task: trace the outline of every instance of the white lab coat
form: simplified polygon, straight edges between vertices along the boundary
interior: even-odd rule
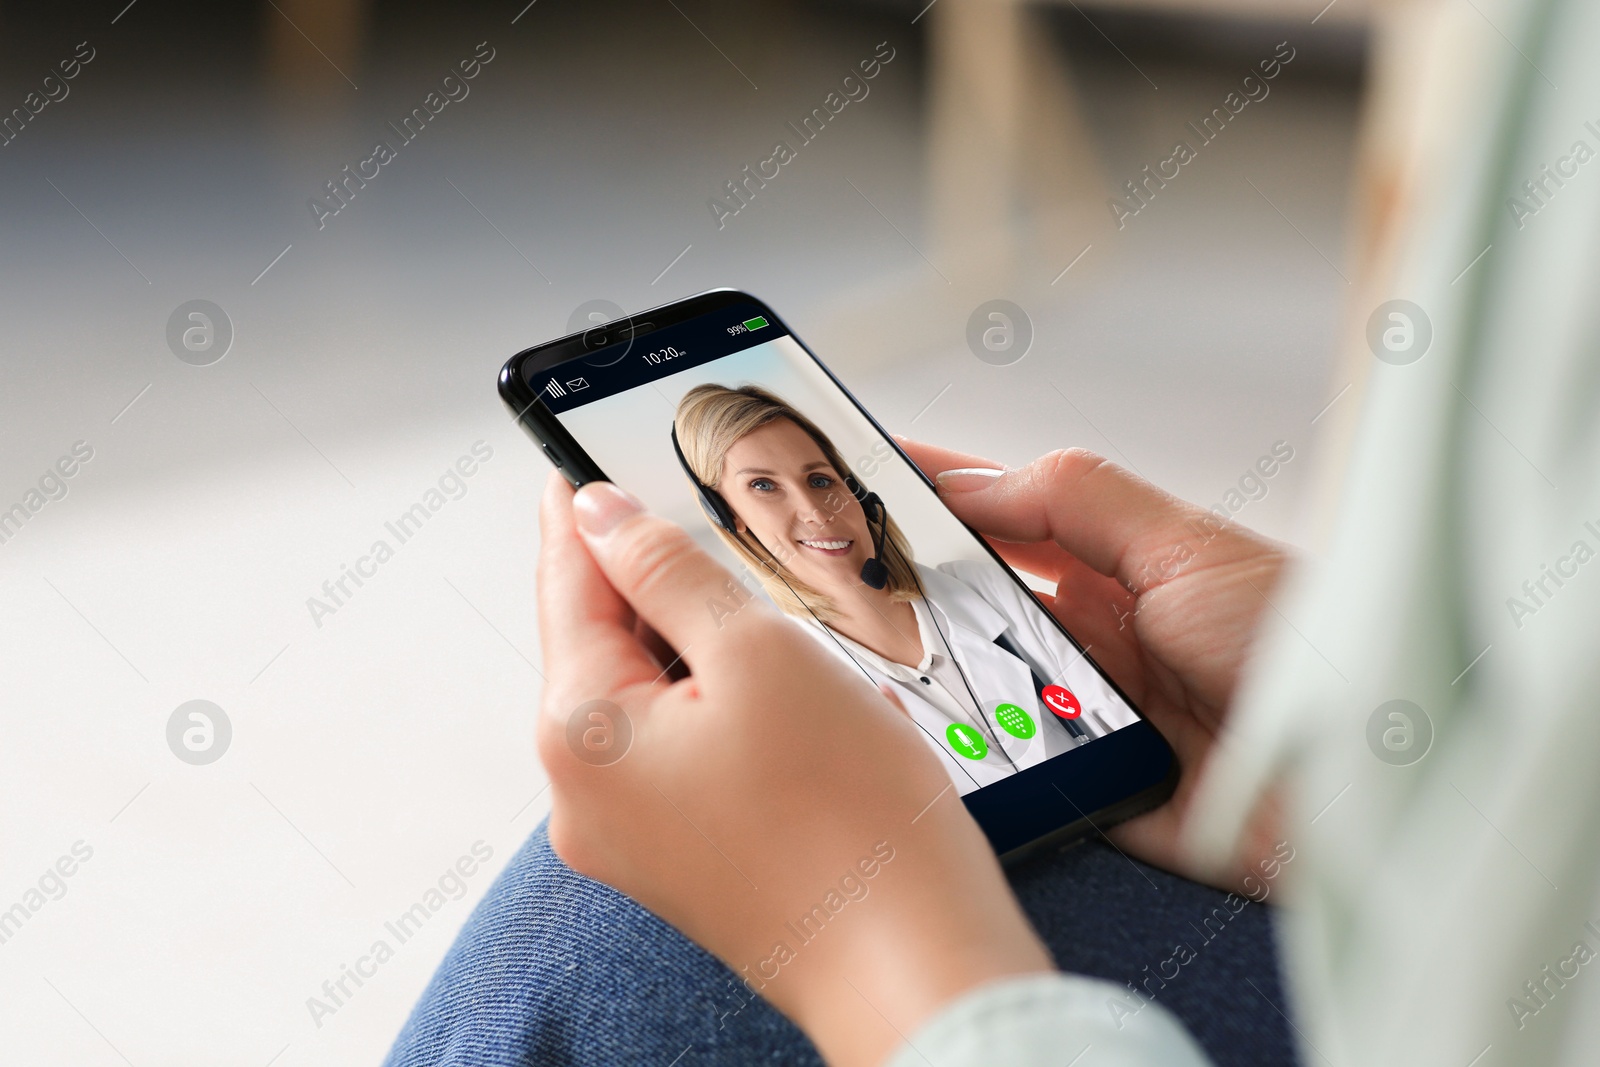
[[[1049,684],[1065,686],[1081,701],[1082,714],[1075,720],[1092,740],[1138,719],[1078,650],[1051,625],[1042,606],[991,561],[960,560],[933,568],[916,564],[928,602],[915,604],[924,657],[941,648],[939,629],[985,717],[983,733],[990,751],[979,761],[957,754],[946,737],[952,716],[921,681],[927,671],[885,660],[870,650],[812,620],[809,629],[836,654],[861,667],[874,683],[890,685],[940,757],[962,795],[1077,747],[1080,742],[1041,704],[1029,665]],[[1030,738],[1018,738],[999,726],[996,707],[1008,703],[1024,708],[1036,727]],[[1027,661],[1021,660],[994,642],[1003,633]],[[938,630],[931,628],[928,603],[937,611]],[[970,703],[966,692],[952,694],[960,706]]]

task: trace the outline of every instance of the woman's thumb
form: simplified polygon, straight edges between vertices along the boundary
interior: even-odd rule
[[[717,618],[706,610],[706,604],[722,597],[735,580],[730,572],[699,547],[681,526],[647,512],[638,498],[608,482],[590,482],[578,490],[573,499],[574,517],[579,531],[594,560],[616,591],[629,603],[642,619],[673,647],[685,652],[696,641],[709,641],[721,627]]]

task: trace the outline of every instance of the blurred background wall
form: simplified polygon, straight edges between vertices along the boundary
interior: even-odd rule
[[[1336,355],[1363,239],[1354,174],[1374,34],[1360,0],[891,3],[834,0],[598,2],[181,4],[0,5],[0,295],[0,507],[24,509],[0,530],[0,726],[0,1023],[8,1063],[334,1065],[378,1060],[474,901],[548,808],[530,737],[541,677],[532,583],[543,459],[500,410],[493,377],[510,353],[559,334],[591,300],[637,310],[716,285],[746,288],[776,306],[890,429],[1019,464],[1053,447],[1090,446],[1168,488],[1279,538],[1305,540],[1304,497],[1329,427],[1354,405]],[[307,607],[465,455],[475,468],[426,524],[328,615]],[[982,358],[967,342],[973,312],[999,298],[1022,309],[1031,343]],[[204,765],[177,756],[193,700],[230,733]],[[727,190],[781,140],[796,156],[740,206]],[[860,62],[889,54],[865,93],[834,114],[826,101]],[[383,940],[393,952],[335,1001],[324,991]],[[396,148],[374,177],[329,195],[383,140]],[[1270,480],[1245,480],[1280,441],[1294,452]],[[425,914],[402,941],[386,926],[420,902]],[[821,107],[829,121],[808,143],[792,127]],[[396,128],[419,107],[428,120],[410,141]]]

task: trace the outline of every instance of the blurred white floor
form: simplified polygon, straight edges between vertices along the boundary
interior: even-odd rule
[[[898,16],[863,22],[839,9],[783,8],[764,32],[791,45],[776,51],[751,27],[712,35],[761,86],[755,91],[672,11],[609,27],[602,59],[581,16],[541,5],[521,20],[404,38],[365,70],[346,112],[300,128],[254,96],[142,83],[113,40],[0,179],[7,238],[5,388],[0,400],[0,509],[11,504],[80,439],[95,455],[0,551],[4,747],[0,754],[0,910],[18,902],[81,839],[94,853],[0,945],[0,1024],[7,1063],[327,1065],[377,1061],[473,903],[548,807],[530,736],[540,688],[533,600],[536,501],[546,464],[501,412],[492,379],[511,352],[561,332],[574,307],[596,297],[635,309],[719,284],[748,288],[779,308],[889,428],[1018,463],[1047,449],[1080,443],[1103,451],[1177,493],[1212,505],[1278,440],[1296,455],[1239,521],[1290,540],[1316,452],[1313,418],[1339,390],[1332,369],[1356,95],[1350,87],[1295,68],[1122,233],[1104,217],[1049,263],[1026,262],[1003,292],[1031,312],[1037,334],[1029,356],[1006,369],[980,363],[962,340],[970,306],[939,299],[923,242],[919,35]],[[1156,160],[1238,80],[1233,72],[1144,60],[1158,92],[1111,54],[1080,68],[1085,107],[1116,183]],[[704,202],[888,33],[904,48],[862,101],[722,233]],[[462,100],[320,233],[304,202],[484,37],[499,51]],[[319,628],[305,605],[478,440],[494,452],[454,499]],[[494,858],[334,1014],[314,1022],[307,1005],[480,840]],[[854,347],[846,322],[865,303],[918,291],[937,346],[912,359]],[[228,357],[208,368],[182,364],[165,347],[167,314],[193,297],[220,303],[238,332]],[[182,763],[166,748],[166,721],[179,704],[198,697],[221,705],[234,727],[230,749],[207,767]],[[1049,280],[1087,244],[1094,248],[1053,287]]]

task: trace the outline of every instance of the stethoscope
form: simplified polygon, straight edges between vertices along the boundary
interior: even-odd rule
[[[993,749],[1003,756],[1014,774],[1021,771],[992,726],[982,712],[983,705],[978,699],[951,643],[939,623],[937,609],[928,597],[913,564],[909,570],[945,650],[977,712],[978,728],[987,735]],[[867,511],[869,531],[873,529],[872,511],[876,511],[879,525],[873,536],[874,556],[863,564],[861,578],[864,585],[881,590],[887,584],[888,570],[879,559],[885,543],[886,509],[875,493],[867,493],[863,506]],[[869,682],[875,681],[864,665],[847,651],[839,637],[830,626],[817,620],[818,624],[847,658],[861,670]],[[908,716],[941,752],[946,747],[937,736],[913,716]],[[770,571],[780,579],[800,603],[804,603],[784,576],[773,564],[763,559]],[[982,785],[960,760],[953,757],[952,761],[978,788]],[[867,510],[867,500],[877,506]],[[759,545],[759,538],[751,537]],[[770,557],[763,544],[762,549]]]

